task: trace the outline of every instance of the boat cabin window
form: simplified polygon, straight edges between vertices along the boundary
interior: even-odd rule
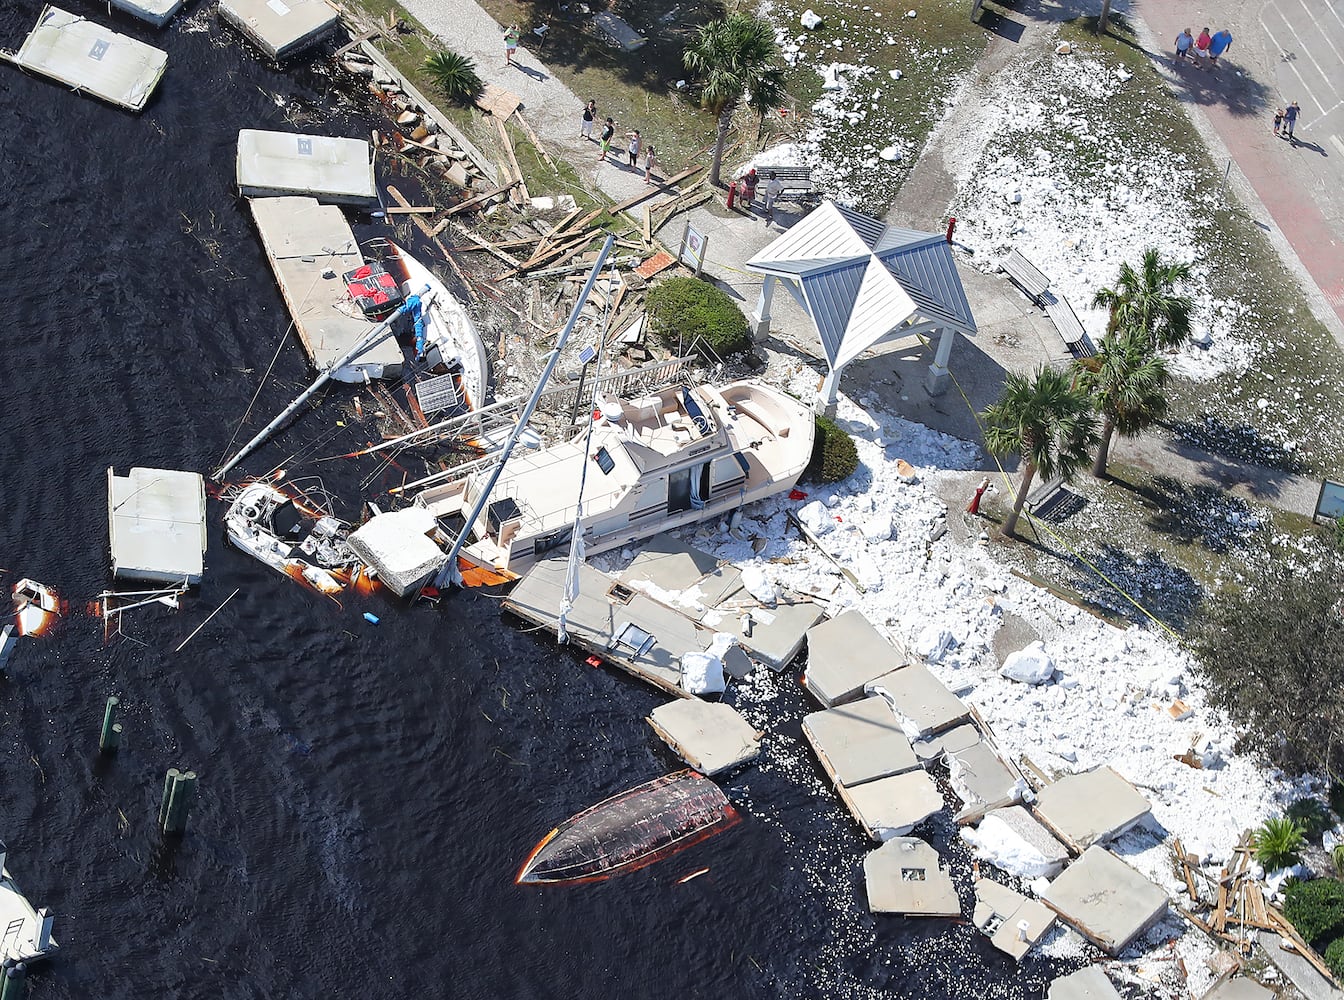
[[[598,448],[593,457],[603,474],[608,476],[613,470],[616,463],[604,445]]]

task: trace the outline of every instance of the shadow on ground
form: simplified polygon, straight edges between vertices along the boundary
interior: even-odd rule
[[[1285,475],[1300,474],[1308,470],[1297,456],[1277,442],[1266,438],[1259,429],[1247,424],[1231,425],[1215,414],[1205,413],[1197,420],[1175,421],[1164,425],[1173,435],[1172,450],[1201,465],[1206,476],[1228,485],[1242,484],[1251,488],[1259,496],[1262,490],[1256,488],[1257,481],[1263,480],[1266,497],[1277,496]],[[1260,469],[1245,469],[1242,464],[1258,465]]]
[[[1136,556],[1110,543],[1103,542],[1083,559],[1066,553],[1055,553],[1072,566],[1073,573],[1067,580],[1068,585],[1094,605],[1124,619],[1140,624],[1147,623],[1150,615],[1173,629],[1183,632],[1190,624],[1203,596],[1203,589],[1190,573],[1168,561],[1165,554],[1152,549]]]
[[[1160,474],[1147,483],[1132,483],[1112,476],[1112,482],[1135,495],[1152,514],[1145,523],[1151,530],[1167,535],[1181,544],[1198,545],[1212,553],[1225,554],[1247,546],[1249,540],[1248,532],[1259,524],[1259,517],[1248,501],[1216,487],[1184,481]]]

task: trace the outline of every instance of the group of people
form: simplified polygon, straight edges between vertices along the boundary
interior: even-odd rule
[[[580,137],[600,143],[599,163],[607,160],[615,134],[616,127],[613,117],[607,116],[598,135],[594,135],[599,115],[595,100],[590,99],[583,109]],[[652,182],[652,172],[656,164],[656,149],[652,143],[645,144],[639,130],[635,129],[624,134],[629,166],[638,171],[640,155],[643,153],[644,183],[649,186]]]
[[[1300,110],[1298,103],[1294,101],[1286,108],[1276,108],[1273,123],[1273,134],[1296,143],[1294,133]]]
[[[740,178],[734,182],[734,186],[736,199],[744,203],[749,213],[753,208],[760,179],[754,165]],[[783,184],[778,178],[776,172],[770,171],[763,193],[763,222],[768,225],[773,220],[775,203],[784,190]]]
[[[1198,37],[1193,36],[1190,28],[1185,28],[1175,39],[1175,53],[1177,65],[1183,62],[1193,53],[1194,63],[1198,68],[1215,67],[1220,57],[1230,48],[1233,39],[1230,30],[1224,29],[1210,35],[1210,28],[1205,26]]]

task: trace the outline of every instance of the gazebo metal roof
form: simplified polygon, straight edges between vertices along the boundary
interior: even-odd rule
[[[837,371],[863,352],[907,325],[926,323],[972,335],[977,329],[946,237],[905,229],[826,202],[783,234],[745,265],[750,271],[783,279],[813,319],[832,370]]]

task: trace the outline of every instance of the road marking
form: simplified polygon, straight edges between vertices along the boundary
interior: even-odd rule
[[[1320,38],[1328,45],[1335,54],[1336,60],[1344,63],[1344,58],[1340,53],[1318,21],[1312,11],[1307,5],[1305,0],[1299,0],[1303,9],[1306,13],[1308,18],[1316,29]]]
[[[1342,155],[1344,155],[1344,142],[1342,142],[1338,136],[1331,134],[1329,138],[1333,145],[1339,150]]]
[[[1325,107],[1312,95],[1311,90],[1295,65],[1295,61],[1285,58],[1283,61],[1298,79],[1307,96],[1316,103],[1323,116]],[[1288,52],[1276,39],[1265,22],[1262,14],[1260,20],[1261,26],[1273,46],[1280,49],[1281,53],[1286,57]],[[1272,3],[1268,5],[1277,11],[1277,7]]]
[[[1336,9],[1333,3],[1327,3],[1326,6],[1334,16],[1337,21],[1344,25],[1344,19]]]
[[[1312,54],[1308,47],[1303,41],[1292,24],[1280,10],[1280,15],[1284,20],[1285,25],[1296,41],[1303,55],[1307,57],[1325,81],[1327,90],[1334,94],[1334,89],[1330,82],[1331,78],[1320,65]],[[1324,115],[1324,105],[1312,94],[1312,99]]]

